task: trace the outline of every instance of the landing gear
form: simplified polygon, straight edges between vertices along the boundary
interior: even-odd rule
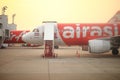
[[[59,46],[55,45],[57,46],[54,46],[55,49],[59,49]]]
[[[114,55],[118,55],[119,51],[117,48],[113,48],[112,51],[113,56]]]
[[[0,49],[3,49],[7,47],[1,46],[0,45]]]
[[[2,46],[0,43],[0,48],[1,50]]]

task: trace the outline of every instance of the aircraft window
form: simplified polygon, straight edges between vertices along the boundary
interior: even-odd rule
[[[33,32],[39,32],[39,29],[34,29]]]

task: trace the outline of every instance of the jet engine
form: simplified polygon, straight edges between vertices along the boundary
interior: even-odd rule
[[[106,40],[89,40],[89,52],[92,53],[99,53],[108,52],[110,50],[111,46],[110,41]]]

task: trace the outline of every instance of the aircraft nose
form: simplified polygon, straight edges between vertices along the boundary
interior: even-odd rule
[[[34,39],[34,36],[32,32],[29,32],[27,33],[22,36],[22,40],[27,43],[33,43]]]
[[[36,36],[34,32],[29,32],[27,33],[22,36],[22,40],[27,43],[35,44],[39,44],[42,43],[42,39],[37,33]]]
[[[29,32],[27,33],[22,36],[22,40],[27,43],[30,43],[31,41],[31,37],[30,39],[31,33],[32,32]]]

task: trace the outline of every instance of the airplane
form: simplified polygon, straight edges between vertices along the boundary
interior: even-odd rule
[[[30,31],[31,30],[11,30],[10,33],[10,37],[5,39],[1,47],[0,48],[0,49],[5,48],[9,47],[7,46],[12,46],[13,44],[17,43],[18,45],[18,43],[25,44],[25,43],[22,39],[23,34],[24,34]],[[11,45],[11,44],[12,44],[12,45]]]
[[[27,43],[22,40],[22,36],[27,33],[31,31],[29,30],[11,30],[10,33],[10,38],[6,39],[5,40],[3,45],[2,48],[6,48],[8,46],[6,44],[17,44],[15,43],[19,44],[17,43],[22,44],[23,47],[37,47],[42,45],[36,44],[29,44]],[[11,45],[9,45],[9,46],[10,46]]]
[[[6,39],[5,39],[4,43],[26,43],[22,40],[22,36],[31,30],[13,30],[11,31],[10,32],[10,38]]]
[[[57,46],[62,46],[69,45],[67,46],[77,45],[82,46],[83,50],[85,45],[86,46],[85,50],[87,50],[91,53],[97,53],[97,54],[106,52],[110,50],[112,50],[112,54],[114,55],[118,55],[119,51],[118,49],[120,45],[120,11],[119,11],[106,23],[61,23],[52,22],[53,23],[54,23],[54,45]],[[33,44],[37,44],[44,45],[44,27],[46,23],[43,24],[33,29],[33,31],[27,33],[22,36],[22,40],[27,43]],[[52,23],[50,22],[48,22],[48,23]]]

